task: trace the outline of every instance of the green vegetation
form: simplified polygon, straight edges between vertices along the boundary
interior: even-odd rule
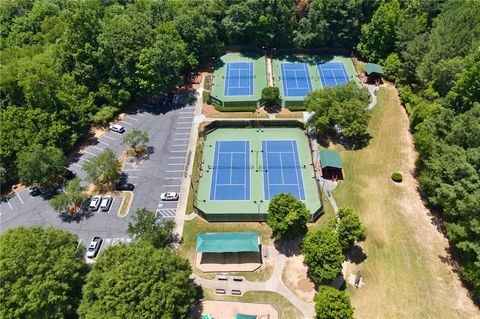
[[[87,180],[102,188],[111,188],[117,182],[121,172],[120,165],[119,161],[117,160],[113,151],[107,148],[105,151],[93,158],[89,162],[85,162],[82,167],[87,174]]]
[[[214,106],[217,111],[224,112],[254,112],[258,109],[257,108],[256,106],[222,106],[218,104],[214,103],[213,104]]]
[[[75,179],[68,181],[64,191],[54,197],[50,202],[50,204],[55,211],[60,212],[67,211],[71,213],[76,213],[78,210],[81,204],[85,199],[86,197],[84,193],[85,188],[81,186],[81,181],[79,178],[75,178]]]
[[[274,105],[278,100],[280,95],[280,91],[278,87],[266,87],[262,89],[262,99],[266,104],[267,105]]]
[[[186,316],[195,302],[196,291],[195,284],[188,279],[192,269],[187,259],[179,257],[169,249],[157,249],[145,242],[135,242],[128,245],[119,245],[111,247],[100,255],[95,265],[86,278],[86,282],[82,289],[83,297],[78,312],[81,318],[115,317],[128,318],[138,317],[138,313],[144,318],[182,318]]]
[[[18,174],[21,181],[26,184],[29,185],[35,184],[41,187],[45,187],[52,186],[57,178],[61,176],[65,171],[64,162],[65,162],[65,158],[61,151],[54,147],[44,147],[38,144],[34,144],[19,153],[20,155],[17,162]]]
[[[328,283],[337,278],[341,271],[344,258],[338,236],[334,231],[328,228],[319,228],[308,232],[303,242],[301,250],[304,257],[304,262],[309,268],[310,275],[313,281],[317,284]]]
[[[291,111],[305,111],[307,110],[305,105],[304,107],[303,105],[301,106],[288,106],[287,109]]]
[[[129,222],[127,233],[131,236],[137,239],[143,240],[154,246],[156,248],[162,248],[167,247],[173,243],[173,231],[175,227],[174,221],[170,220],[159,223],[156,216],[155,212],[150,211],[145,208],[143,208],[136,211],[132,218],[132,222]]]
[[[291,193],[279,193],[270,201],[268,209],[268,217],[267,224],[271,227],[274,237],[277,239],[285,238],[286,239],[291,239],[305,233],[307,229],[306,224],[310,218],[310,213],[303,202],[296,199]]]
[[[329,286],[320,286],[314,298],[315,306],[315,319],[353,319],[353,308],[351,304],[349,296],[346,293]]]
[[[340,244],[343,250],[347,250],[352,249],[355,243],[363,241],[366,239],[366,231],[365,227],[361,223],[359,217],[352,208],[344,206],[337,211],[339,221],[337,227],[337,231]]]
[[[84,251],[83,246],[78,247],[77,237],[69,232],[50,227],[45,229],[38,226],[20,227],[8,230],[0,235],[0,288],[3,303],[0,307],[0,317],[7,319],[20,318],[65,318],[73,315],[80,301],[80,293],[87,268],[84,259]]]
[[[144,131],[139,130],[135,128],[128,133],[123,136],[122,140],[122,144],[127,145],[138,155],[142,149],[146,147],[149,140],[148,134]]]
[[[392,173],[391,178],[394,181],[399,183],[402,182],[403,178],[402,174],[398,172],[394,172],[396,173]]]
[[[338,127],[337,131],[341,130],[341,134],[345,137],[353,140],[360,145],[367,137],[367,129],[369,118],[369,114],[366,108],[369,100],[368,93],[353,82],[349,82],[348,84],[324,89],[319,89],[309,93],[305,101],[305,105],[308,111],[314,113],[310,119],[310,123],[314,125],[317,130],[320,134],[326,134]]]

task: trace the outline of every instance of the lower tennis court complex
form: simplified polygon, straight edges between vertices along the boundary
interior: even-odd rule
[[[200,167],[200,179],[197,187],[194,206],[199,213],[209,221],[247,221],[266,220],[269,202],[277,193],[290,193],[298,199],[303,201],[309,209],[313,219],[321,210],[319,191],[313,172],[311,153],[308,140],[302,129],[289,127],[281,128],[218,128],[206,133]]]

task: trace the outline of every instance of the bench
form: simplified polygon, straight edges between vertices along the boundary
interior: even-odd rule
[[[215,293],[218,294],[225,294],[226,293],[225,289],[215,289]]]
[[[227,281],[228,279],[228,277],[226,276],[217,276],[217,280],[222,281]]]
[[[243,280],[243,277],[233,277],[233,281],[240,282],[244,281]]]
[[[241,295],[241,291],[239,290],[231,290],[231,294],[234,295]]]

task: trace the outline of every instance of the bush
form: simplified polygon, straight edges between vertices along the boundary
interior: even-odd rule
[[[208,102],[210,98],[210,92],[205,90],[204,90],[202,94],[202,97],[203,103],[208,103]]]
[[[306,107],[304,106],[288,106],[287,109],[291,111],[306,111]]]
[[[279,88],[277,87],[264,87],[266,88],[262,89],[262,98],[268,106],[269,105],[274,105],[278,100],[280,95]]]
[[[401,63],[400,59],[396,53],[391,53],[385,60],[383,64],[383,69],[387,78],[388,79],[394,81],[397,79],[400,71]]]
[[[391,177],[392,180],[398,183],[401,182],[402,182],[403,178],[401,173],[397,172],[396,172],[392,174]]]
[[[257,110],[257,107],[255,106],[222,106],[216,103],[212,103],[216,110],[222,112],[253,112]]]
[[[93,122],[96,124],[104,124],[114,117],[115,113],[118,111],[117,108],[109,106],[105,106],[100,109],[92,118]]]

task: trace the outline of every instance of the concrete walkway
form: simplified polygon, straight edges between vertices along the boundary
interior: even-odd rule
[[[286,287],[282,280],[282,274],[288,257],[281,253],[271,244],[268,248],[268,258],[274,261],[272,275],[269,280],[262,282],[256,282],[245,280],[238,282],[232,280],[222,281],[215,279],[211,280],[202,278],[197,276],[193,276],[195,283],[203,287],[212,289],[214,291],[217,289],[224,289],[228,292],[232,290],[240,290],[243,294],[248,291],[268,291],[275,292],[281,295],[291,302],[297,309],[301,311],[305,319],[310,319],[314,317],[314,303],[308,303],[300,299],[299,297]]]
[[[377,93],[379,89],[379,87],[374,85],[369,84],[365,84],[365,85],[369,92],[371,97],[371,101],[367,107],[368,110],[370,110],[376,106],[377,102]]]

